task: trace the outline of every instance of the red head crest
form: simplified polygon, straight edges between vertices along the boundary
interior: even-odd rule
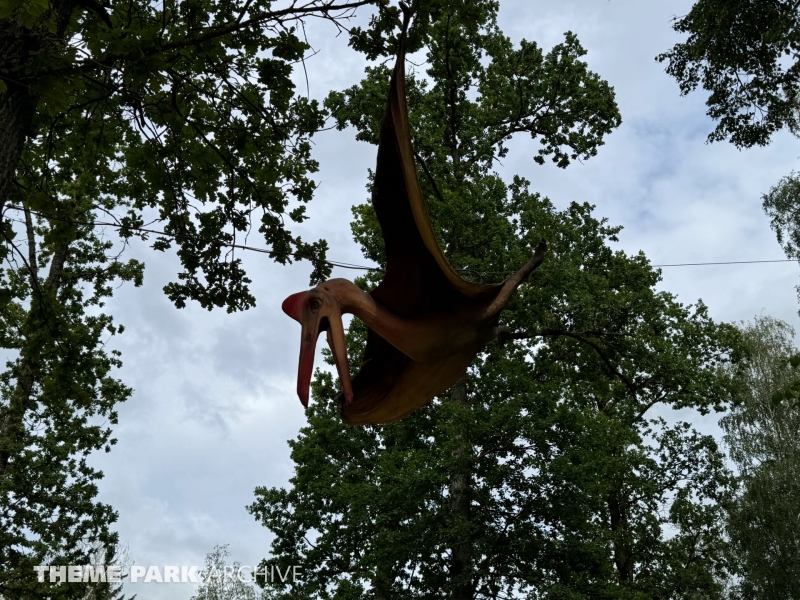
[[[296,321],[301,322],[303,306],[307,293],[308,292],[300,292],[289,296],[282,302],[282,309],[285,313]]]

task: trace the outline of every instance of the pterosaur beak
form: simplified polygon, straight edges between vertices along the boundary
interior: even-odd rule
[[[328,319],[327,340],[332,353],[347,404],[350,405],[353,400],[353,393],[350,372],[343,327],[341,313]]]
[[[310,382],[313,370],[313,362],[317,338],[320,332],[319,327],[319,318],[312,310],[306,308],[308,292],[299,292],[286,298],[282,304],[282,310],[289,316],[301,324],[301,341],[297,385],[297,393],[304,407],[308,406],[310,387]]]
[[[309,292],[302,292],[294,294],[285,299],[282,305],[283,312],[301,324],[301,342],[297,386],[297,393],[304,407],[308,406],[311,379],[313,371],[313,363],[317,338],[323,330],[327,331],[327,340],[333,355],[345,397],[348,403],[352,402],[353,395],[340,308],[336,299],[328,294],[321,294],[313,290]]]

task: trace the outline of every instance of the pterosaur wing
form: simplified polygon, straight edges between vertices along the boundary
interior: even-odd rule
[[[405,84],[405,39],[410,13],[402,3],[405,19],[397,60],[391,82],[386,112],[382,121],[372,201],[384,238],[386,257],[386,270],[383,281],[370,293],[379,304],[401,316],[416,317],[427,313],[448,312],[460,304],[485,301],[497,294],[501,286],[476,284],[465,281],[453,270],[435,238],[418,180],[410,133]],[[453,355],[436,362],[423,364],[414,361],[369,328],[362,367],[352,381],[354,395],[352,404],[346,404],[342,395],[338,398],[342,419],[349,424],[375,424],[395,421],[416,410],[436,395],[444,392],[462,376],[473,357],[473,353]]]
[[[405,20],[396,63],[390,86],[386,112],[382,121],[372,201],[384,238],[387,262],[385,278],[373,293],[375,299],[398,314],[409,315],[442,308],[452,303],[454,294],[469,299],[484,299],[497,292],[497,286],[475,284],[463,280],[453,269],[444,255],[434,235],[418,180],[413,148],[411,141],[405,85],[405,36],[410,14],[404,6]]]

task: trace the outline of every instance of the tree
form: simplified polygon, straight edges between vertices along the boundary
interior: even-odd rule
[[[258,488],[250,512],[275,534],[270,561],[282,566],[305,564],[302,582],[269,585],[276,597],[361,598],[678,598],[719,596],[728,571],[722,528],[722,503],[731,495],[731,479],[714,440],[681,423],[669,425],[651,415],[655,406],[721,410],[731,395],[731,378],[719,367],[738,356],[738,332],[731,326],[713,323],[701,303],[688,308],[655,287],[661,276],[642,255],[628,256],[609,247],[620,230],[592,216],[592,206],[575,204],[559,212],[519,177],[506,184],[491,167],[505,152],[504,140],[517,131],[543,139],[537,157],[551,156],[561,167],[577,156],[591,156],[619,120],[612,88],[579,59],[585,52],[572,34],[546,54],[530,41],[515,48],[496,27],[494,4],[480,4],[479,27],[470,27],[460,6],[443,12],[430,24],[426,79],[409,79],[411,122],[421,179],[439,240],[454,268],[479,281],[498,281],[525,261],[541,238],[548,241],[548,257],[503,313],[502,335],[477,358],[466,377],[446,394],[403,421],[384,427],[343,427],[331,402],[337,390],[330,375],[317,372],[308,424],[290,444],[296,471],[288,489]],[[370,69],[361,84],[327,99],[340,127],[355,125],[359,138],[375,143],[388,78],[385,70]],[[370,204],[354,207],[353,233],[368,258],[383,262],[381,238]],[[348,335],[351,364],[358,365],[365,329],[355,319]],[[370,274],[359,281],[366,290],[376,282]]]
[[[737,405],[721,421],[731,456],[741,473],[743,490],[732,507],[728,521],[728,532],[743,574],[739,590],[742,598],[757,598],[763,600],[779,600],[795,598],[800,594],[800,565],[796,559],[800,554],[800,405],[799,401],[800,357],[793,343],[794,331],[787,323],[768,317],[758,317],[743,329],[744,339],[749,349],[749,358],[736,374],[739,385],[736,395]]]
[[[53,220],[47,227],[26,211],[27,253],[18,248],[6,258],[11,266],[0,275],[3,296],[0,308],[3,348],[16,352],[0,379],[0,590],[0,594],[13,598],[76,598],[80,587],[37,582],[32,566],[43,564],[86,564],[85,548],[98,543],[110,549],[118,542],[110,528],[117,516],[111,507],[95,500],[100,473],[87,462],[90,452],[113,446],[110,426],[117,422],[116,404],[130,397],[131,390],[109,374],[120,363],[116,352],[104,351],[104,338],[123,330],[96,309],[109,294],[115,279],[140,281],[141,267],[134,261],[124,264],[105,256],[110,244],[85,226]]]
[[[230,555],[227,545],[216,545],[213,550],[206,555],[204,569],[201,573],[203,581],[190,600],[257,600],[259,595],[251,584],[244,580],[246,576],[240,573],[241,564],[237,561],[228,566],[227,559]]]
[[[708,115],[719,123],[709,137],[710,142],[728,139],[740,148],[767,144],[773,133],[785,127],[797,130],[798,92],[800,88],[800,12],[795,0],[698,0],[687,15],[674,19],[673,30],[689,35],[687,39],[656,58],[660,61],[667,61],[667,72],[678,80],[682,95],[695,91],[700,84],[709,94],[707,101]]]
[[[30,582],[32,567],[47,556],[60,563],[82,562],[82,550],[99,540],[110,549],[116,543],[113,508],[95,501],[97,473],[86,460],[90,452],[113,445],[111,429],[96,422],[116,423],[116,404],[128,398],[132,391],[111,375],[120,357],[103,349],[103,338],[123,331],[101,307],[118,282],[141,283],[144,264],[120,258],[129,238],[154,236],[152,248],[164,252],[174,245],[184,270],[164,290],[179,308],[192,299],[207,308],[246,309],[255,303],[236,252],[254,220],[270,255],[281,264],[308,258],[313,264],[312,281],[329,274],[325,240],[309,242],[291,234],[287,221],[301,222],[314,190],[310,137],[321,126],[325,112],[318,103],[295,93],[291,75],[310,47],[304,38],[304,19],[319,17],[338,27],[357,7],[379,6],[368,27],[351,29],[351,45],[377,53],[400,10],[380,0],[286,0],[246,0],[103,3],[92,0],[1,0],[0,13],[0,256],[5,262],[0,278],[0,338],[11,359],[0,379],[0,593],[18,597],[65,596],[78,591]],[[419,2],[413,39],[424,39],[425,25],[447,2]],[[107,230],[119,230],[121,246],[115,246]]]

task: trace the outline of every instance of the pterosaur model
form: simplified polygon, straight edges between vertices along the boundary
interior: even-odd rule
[[[316,341],[320,333],[325,330],[343,389],[337,398],[343,421],[350,424],[384,424],[403,418],[455,383],[462,376],[477,353],[496,336],[499,315],[518,286],[542,262],[546,248],[542,242],[529,262],[501,285],[485,285],[466,282],[452,268],[435,239],[417,177],[409,128],[405,88],[405,36],[410,13],[402,3],[405,18],[397,60],[390,86],[387,108],[381,127],[372,201],[385,240],[386,268],[382,282],[368,294],[346,279],[331,279],[310,290],[291,295],[282,304],[283,311],[302,325],[297,392],[303,405],[307,407]],[[341,314],[352,313],[369,327],[361,370],[351,380]]]

